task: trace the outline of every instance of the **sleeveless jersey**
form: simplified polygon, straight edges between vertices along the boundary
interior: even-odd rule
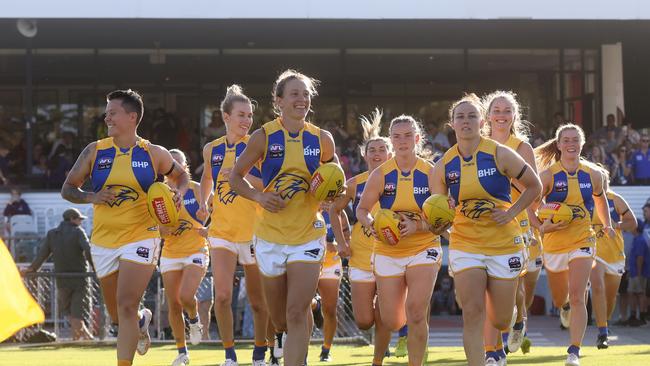
[[[528,247],[529,259],[532,260],[541,256],[542,256],[543,248],[542,239],[540,234],[538,230],[534,228],[531,227],[531,231],[532,237],[533,238],[538,242],[534,245],[532,239],[530,244]]]
[[[379,199],[379,204],[382,209],[389,209],[399,214],[403,214],[413,220],[423,220],[422,206],[425,200],[431,195],[428,182],[428,175],[432,169],[432,165],[419,157],[412,171],[404,172],[400,170],[394,157],[377,168],[383,177],[383,191]],[[405,257],[415,255],[430,247],[440,247],[440,237],[428,232],[417,232],[400,239],[397,245],[393,246],[378,242],[375,246],[375,253],[392,257]]]
[[[452,226],[450,238],[450,249],[459,250],[470,253],[489,255],[502,255],[514,253],[521,251],[523,242],[520,226],[516,219],[504,225],[498,225],[491,217],[492,209],[508,210],[512,206],[510,179],[500,171],[496,159],[496,152],[499,144],[491,139],[482,138],[476,150],[469,158],[465,158],[459,153],[457,145],[449,149],[442,158],[442,163],[445,167],[445,181],[451,195],[456,202],[455,217]]]
[[[596,256],[608,263],[616,263],[625,260],[624,244],[621,228],[615,229],[616,236],[612,238],[604,234],[602,230],[603,226],[598,214],[593,214],[593,227],[596,234]],[[607,192],[607,197],[609,205],[610,218],[612,223],[621,221],[619,213],[616,210],[614,202],[614,196],[611,192]]]
[[[322,266],[323,268],[327,268],[341,263],[341,259],[338,254],[338,250],[332,251],[327,250],[327,247],[326,250]],[[328,243],[332,243],[336,246],[334,234],[331,225],[331,221],[330,221],[328,212],[324,211],[321,211],[326,225],[326,240]]]
[[[245,149],[249,136],[246,136],[232,145],[228,144],[227,139],[223,136],[211,142],[210,167],[210,172],[213,184],[213,193],[211,220],[208,235],[236,243],[247,243],[252,240],[259,206],[256,202],[247,199],[236,194],[231,188],[227,178],[220,174],[221,170],[230,169],[234,166],[236,160]],[[261,176],[257,168],[253,167],[249,174],[260,178]]]
[[[295,134],[290,133],[283,126],[280,118],[262,125],[266,139],[264,156],[261,165],[261,173],[265,192],[278,192],[287,205],[277,213],[273,213],[267,210],[263,210],[254,235],[266,241],[279,244],[292,245],[301,245],[325,236],[325,226],[322,216],[319,212],[319,202],[308,192],[312,174],[321,164],[321,149],[320,128],[306,122],[302,130]]]
[[[207,240],[199,234],[197,229],[203,226],[202,222],[197,218],[196,213],[199,208],[199,201],[197,198],[200,194],[200,184],[192,181],[189,185],[188,189],[183,197],[183,201],[179,215],[179,222],[172,233],[163,237],[164,240],[162,252],[162,257],[171,258],[183,258],[199,252],[207,253]]]
[[[545,198],[546,202],[561,202],[570,206],[573,212],[573,217],[568,226],[564,229],[544,234],[544,251],[553,254],[567,253],[580,248],[595,246],[595,234],[592,228],[592,217],[594,205],[592,180],[590,167],[581,162],[575,172],[569,173],[558,161],[549,167],[552,177],[552,190]]]
[[[374,252],[375,239],[372,236],[371,231],[367,229],[357,220],[352,227],[350,244],[351,252],[351,256],[349,260],[349,266],[367,271],[372,271],[371,258]],[[355,213],[368,178],[370,172],[364,172],[354,177],[354,186],[348,188],[354,190],[354,199],[352,202],[352,209]],[[370,214],[374,214],[378,206],[376,205]]]
[[[134,147],[127,149],[122,149],[115,145],[112,137],[97,141],[90,178],[94,192],[98,192],[107,187],[115,193],[115,199],[108,204],[94,204],[94,211],[93,228],[91,238],[92,243],[102,247],[111,248],[117,248],[127,244],[147,239],[159,237],[158,229],[156,224],[149,214],[147,207],[147,191],[156,179],[157,175],[149,149],[150,143],[143,139],[139,140]]]
[[[524,238],[531,238],[531,229],[528,214],[526,208],[519,213],[516,217],[518,221]],[[511,148],[516,152],[518,147],[523,141],[514,135],[510,135],[510,136],[506,142],[505,145]],[[511,194],[513,203],[517,201],[520,197],[521,193],[517,187],[511,181]]]

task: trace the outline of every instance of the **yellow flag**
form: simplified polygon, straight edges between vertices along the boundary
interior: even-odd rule
[[[44,314],[41,308],[24,286],[21,276],[4,242],[0,238],[0,343],[22,328],[38,323],[44,322]]]

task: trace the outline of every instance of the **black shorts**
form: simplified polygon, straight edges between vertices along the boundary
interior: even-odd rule
[[[629,272],[625,271],[621,278],[621,279],[618,291],[619,294],[625,294],[627,293],[628,285],[628,273]]]

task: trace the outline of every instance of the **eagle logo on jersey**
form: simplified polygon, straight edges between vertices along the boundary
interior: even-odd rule
[[[233,202],[237,195],[230,187],[227,181],[218,181],[216,189],[217,193],[220,202],[227,205]]]
[[[495,203],[489,200],[483,199],[470,199],[462,201],[460,212],[466,217],[473,219],[478,219],[486,213],[490,213],[492,209],[496,207]]]
[[[280,193],[280,197],[283,199],[291,199],[299,192],[308,192],[309,188],[309,183],[302,177],[294,174],[288,173],[283,173],[277,177],[273,185],[274,191]]]
[[[179,224],[175,231],[171,234],[175,236],[179,236],[181,235],[186,231],[190,230],[193,228],[193,224],[189,221],[183,219],[179,219]]]
[[[139,195],[134,189],[127,186],[121,185],[107,185],[106,187],[112,191],[115,195],[115,197],[112,201],[108,203],[109,207],[119,206],[126,201],[138,201]]]
[[[586,217],[586,213],[584,209],[582,207],[573,205],[569,205],[569,206],[572,210],[573,215],[572,220],[581,219],[587,218]]]
[[[372,236],[372,233],[370,229],[364,226],[362,226],[362,231],[365,236],[369,238]]]

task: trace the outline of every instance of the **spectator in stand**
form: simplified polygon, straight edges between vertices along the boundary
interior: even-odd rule
[[[439,125],[435,123],[428,124],[427,141],[430,142],[433,147],[433,153],[439,153],[443,154],[451,147],[449,140],[447,136],[444,132],[444,128],[439,128]]]
[[[50,173],[48,183],[48,188],[60,188],[65,180],[69,171],[72,167],[74,162],[73,153],[70,149],[58,149],[59,153],[52,158],[49,163],[49,171]]]
[[[455,299],[455,293],[453,289],[452,279],[448,276],[443,278],[440,282],[440,288],[433,292],[432,303],[432,315],[455,315],[457,312],[457,307]]]
[[[634,239],[631,252],[627,260],[627,266],[629,271],[628,282],[628,292],[630,295],[630,309],[631,313],[627,325],[632,326],[638,326],[647,324],[644,318],[647,306],[646,301],[647,280],[650,275],[650,203],[646,203],[643,208],[644,221],[638,223],[638,234]]]
[[[620,128],[616,124],[616,118],[614,114],[608,114],[606,117],[606,126],[600,128],[594,133],[593,138],[597,140],[601,139],[608,138],[608,133],[613,132],[615,140],[618,137],[620,132]]]
[[[628,162],[628,149],[626,145],[620,145],[613,154],[609,154],[608,160],[608,167],[612,181],[611,184],[614,185],[629,185],[633,178],[632,175],[632,170]]]
[[[634,184],[639,185],[650,185],[650,154],[649,150],[650,142],[650,135],[644,132],[641,137],[638,149],[633,152],[630,157],[629,164],[633,172]]]
[[[53,255],[54,269],[55,273],[79,273],[80,275],[72,277],[56,277],[56,283],[58,291],[59,310],[70,313],[70,322],[72,327],[74,340],[84,339],[89,340],[93,338],[85,323],[90,313],[90,307],[89,288],[87,278],[84,274],[88,271],[88,262],[91,262],[89,240],[81,225],[85,217],[77,209],[71,208],[63,212],[63,220],[57,228],[50,230],[47,234],[36,258],[30,266],[21,272],[25,273],[36,272],[49,257]]]
[[[587,154],[587,159],[594,163],[596,163],[606,167],[610,164],[607,163],[607,156],[603,147],[603,146],[597,143],[594,143],[591,148]]]
[[[9,160],[8,156],[9,154],[9,149],[5,145],[0,142],[0,184],[5,185],[9,183],[7,178],[9,171]]]
[[[62,137],[56,140],[53,145],[49,155],[48,154],[48,159],[53,160],[57,156],[63,154],[69,153],[71,155],[75,155],[74,143],[75,133],[71,130],[66,130],[62,132]]]
[[[216,110],[212,112],[210,123],[203,129],[203,136],[206,142],[211,141],[221,136],[225,135],[226,131],[225,130],[225,126],[222,122],[220,111]]]
[[[32,215],[32,211],[27,203],[21,196],[21,192],[19,188],[12,188],[10,200],[4,210],[4,214],[7,234],[10,230],[9,222],[12,216],[19,215]]]

